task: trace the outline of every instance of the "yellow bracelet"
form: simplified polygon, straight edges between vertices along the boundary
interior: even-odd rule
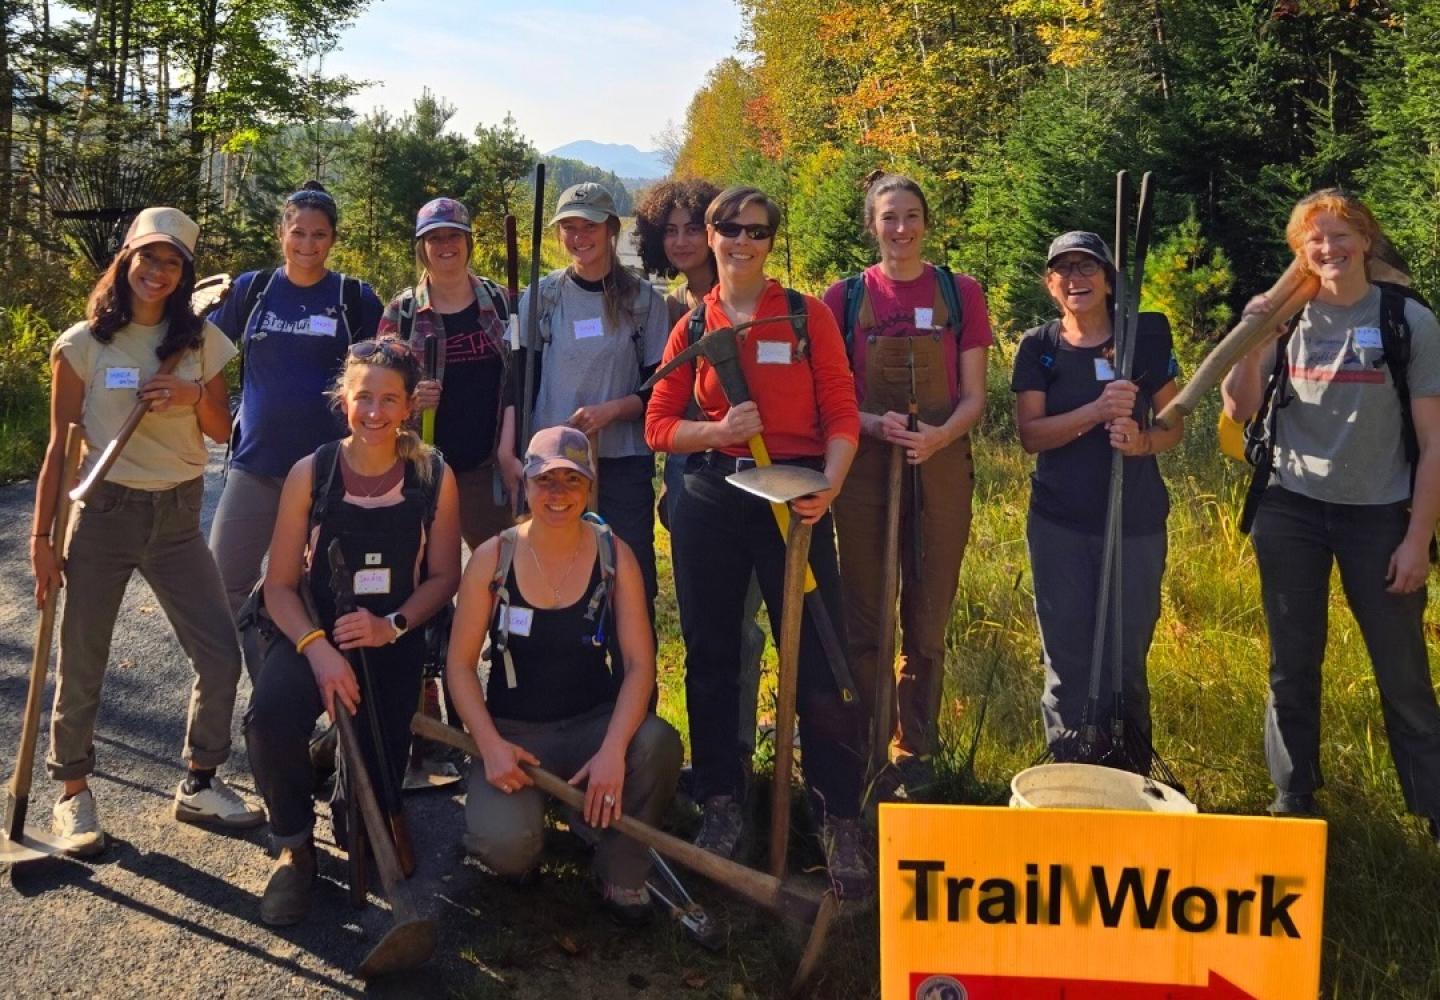
[[[297,653],[303,653],[306,647],[313,642],[325,636],[325,631],[320,628],[316,628],[303,635],[295,644],[295,649]]]

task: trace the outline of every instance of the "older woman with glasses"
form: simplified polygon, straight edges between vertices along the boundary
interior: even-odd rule
[[[778,206],[760,190],[736,186],[721,193],[706,210],[708,241],[717,261],[718,283],[703,299],[704,330],[772,318],[748,329],[738,360],[753,401],[731,405],[712,366],[705,361],[679,366],[656,386],[646,417],[646,440],[657,450],[690,456],[673,520],[677,593],[686,648],[686,686],[696,799],[704,804],[697,844],[726,858],[735,855],[743,830],[746,769],[738,739],[740,627],[747,584],[752,571],[758,578],[775,634],[779,633],[785,544],[767,501],[735,489],[725,478],[752,459],[746,441],[759,434],[774,461],[822,471],[831,488],[791,501],[792,512],[815,525],[810,560],[822,596],[837,624],[841,623],[839,573],[829,506],[845,479],[856,449],[860,427],[853,382],[835,319],[817,298],[796,296],[764,273],[779,218]],[[805,777],[823,825],[822,836],[831,875],[846,896],[867,894],[871,876],[859,842],[858,818],[864,741],[862,712],[843,703],[812,622],[807,618],[801,641],[798,708]],[[668,361],[690,342],[690,319],[674,327],[664,354]],[[789,319],[796,297],[804,316],[796,323]],[[701,410],[697,420],[687,414],[693,399]]]
[[[1107,634],[1107,645],[1119,644],[1126,721],[1146,752],[1128,755],[1136,769],[1148,769],[1150,718],[1146,658],[1160,610],[1160,585],[1166,563],[1168,496],[1155,456],[1179,442],[1182,430],[1140,426],[1150,413],[1160,410],[1177,392],[1178,365],[1173,355],[1168,320],[1159,313],[1140,313],[1131,381],[1115,378],[1112,306],[1115,270],[1109,247],[1093,232],[1068,232],[1050,243],[1044,285],[1061,312],[1060,317],[1026,332],[1017,351],[1012,380],[1019,437],[1026,451],[1037,455],[1026,534],[1047,680],[1041,708],[1049,746],[1059,759],[1072,759],[1086,710],[1112,451],[1124,454],[1122,635]],[[1107,731],[1112,702],[1103,700],[1101,717],[1092,721]],[[1106,655],[1104,687],[1110,691],[1112,658]]]

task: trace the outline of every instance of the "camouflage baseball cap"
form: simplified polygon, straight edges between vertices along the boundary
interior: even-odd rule
[[[524,469],[524,475],[528,479],[537,477],[555,468],[565,468],[578,472],[593,481],[594,475],[591,464],[589,441],[585,435],[577,429],[564,425],[558,425],[540,431],[533,435],[526,451]]]
[[[443,228],[457,229],[468,234],[472,232],[469,213],[463,204],[453,199],[442,197],[432,200],[424,205],[417,214],[415,238],[419,239],[429,232]]]

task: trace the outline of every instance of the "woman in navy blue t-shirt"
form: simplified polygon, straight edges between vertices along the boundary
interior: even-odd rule
[[[1026,451],[1037,455],[1027,529],[1036,607],[1047,677],[1041,708],[1050,747],[1058,759],[1075,759],[1076,741],[1068,739],[1084,725],[1106,517],[1112,449],[1124,455],[1121,667],[1128,728],[1141,739],[1121,764],[1148,771],[1150,722],[1146,659],[1160,609],[1160,584],[1165,564],[1168,496],[1154,456],[1179,442],[1182,430],[1140,426],[1176,394],[1177,364],[1172,353],[1169,323],[1161,313],[1140,313],[1130,381],[1117,379],[1113,368],[1112,302],[1115,270],[1109,247],[1094,233],[1072,232],[1056,237],[1049,249],[1044,285],[1062,312],[1060,318],[1026,332],[1017,351],[1011,387],[1016,394],[1017,432]],[[1113,702],[1105,697],[1096,724],[1107,732]],[[1102,690],[1111,690],[1111,655],[1103,660]]]
[[[236,614],[260,578],[261,563],[269,545],[284,480],[294,463],[345,432],[326,395],[343,365],[350,343],[374,337],[383,307],[370,285],[326,268],[326,262],[337,236],[338,211],[334,200],[319,183],[312,180],[285,200],[278,226],[284,266],[240,274],[224,304],[209,317],[241,350],[241,403],[231,440],[232,452],[224,487],[211,528],[210,545],[223,579],[232,615]],[[253,676],[259,665],[258,650],[245,649],[246,666]]]

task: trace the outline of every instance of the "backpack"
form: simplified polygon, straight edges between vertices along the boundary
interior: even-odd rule
[[[936,281],[936,286],[932,317],[939,327],[949,327],[958,342],[963,328],[963,311],[956,288],[953,274],[949,268],[943,265],[933,265]],[[874,314],[869,308],[863,273],[845,279],[844,318],[842,330],[847,356],[852,354],[854,337],[868,315],[870,322],[863,325],[867,329],[873,327]]]
[[[1242,534],[1249,534],[1262,496],[1269,484],[1274,464],[1277,413],[1291,401],[1287,347],[1301,318],[1297,314],[1276,343],[1275,363],[1264,389],[1259,409],[1244,425],[1244,455],[1254,471],[1243,503],[1239,526]],[[1400,284],[1375,281],[1381,291],[1380,326],[1382,353],[1388,367],[1400,407],[1402,446],[1410,471],[1412,497],[1419,456],[1419,445],[1410,404],[1408,369],[1411,353],[1412,332],[1405,314],[1406,299],[1412,299],[1429,308],[1428,302],[1415,290]],[[1437,559],[1437,547],[1433,537],[1430,548],[1432,562]]]
[[[803,360],[809,357],[810,349],[810,340],[808,332],[808,315],[804,295],[793,289],[785,288],[788,312],[792,315],[791,323],[797,342],[795,360]],[[690,313],[687,326],[688,345],[695,345],[706,333],[706,303],[702,300]]]
[[[415,295],[413,285],[401,294],[399,306],[399,337],[408,343],[413,332],[415,316]],[[502,322],[508,323],[510,319],[508,296],[491,280],[483,276],[477,277],[489,299],[493,310]],[[502,337],[502,345],[506,341]]]
[[[496,567],[489,586],[493,601],[491,623],[497,630],[496,639],[490,644],[489,659],[493,668],[497,653],[503,664],[507,687],[512,690],[519,686],[509,646],[509,627],[510,595],[506,584],[518,541],[518,527],[513,526],[500,532]],[[586,608],[585,620],[596,626],[588,641],[597,648],[607,644],[605,623],[612,610],[612,595],[616,573],[615,543],[612,529],[596,514],[588,511],[582,518],[595,534],[602,577]]]

